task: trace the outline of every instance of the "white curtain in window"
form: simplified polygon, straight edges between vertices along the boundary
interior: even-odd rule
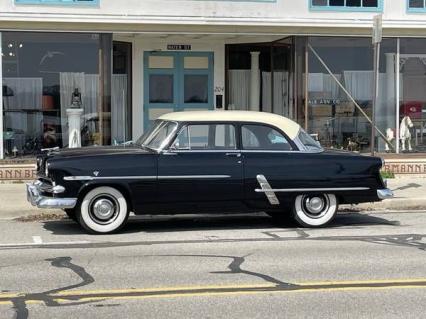
[[[128,98],[127,93],[127,80],[128,74],[113,74],[112,77],[111,105],[111,135],[112,143],[117,142],[117,143],[125,141],[126,137],[127,113],[126,115],[127,109]]]
[[[249,110],[250,88],[250,70],[229,70],[229,104],[227,108],[237,110]]]
[[[309,92],[319,92],[323,93],[323,98],[330,99],[338,99],[340,96],[340,88],[336,81],[335,81],[331,75],[322,73],[309,73],[308,86]],[[335,78],[336,77],[340,83],[343,76],[340,74],[335,74]]]
[[[274,113],[286,116],[288,113],[288,72],[274,72],[274,109],[273,107]],[[262,110],[268,112],[272,112],[271,101],[271,72],[262,72]]]
[[[41,110],[42,106],[43,85],[42,78],[3,78],[3,86],[5,86],[5,90],[6,96],[3,97],[4,105],[4,110],[16,109],[36,109]]]

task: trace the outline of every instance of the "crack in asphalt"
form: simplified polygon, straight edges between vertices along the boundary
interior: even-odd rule
[[[72,306],[86,304],[90,302],[79,302],[64,304],[59,303],[54,299],[57,297],[50,296],[53,294],[89,285],[95,282],[95,279],[82,267],[71,262],[72,258],[70,257],[55,257],[57,258],[47,259],[44,261],[49,261],[53,267],[70,269],[83,280],[79,283],[54,289],[39,293],[28,293],[10,299],[13,305],[16,319],[28,319],[29,313],[26,302],[29,300],[34,300],[41,301],[48,307],[53,307]]]
[[[271,276],[257,272],[246,270],[241,268],[242,264],[246,261],[246,258],[253,254],[249,254],[244,256],[221,255],[185,254],[177,254],[175,255],[146,255],[144,256],[161,257],[188,257],[211,258],[222,258],[231,259],[231,261],[227,268],[230,270],[228,271],[215,271],[210,273],[215,274],[243,274],[260,278],[266,282],[274,284],[278,287],[292,287],[296,285],[286,282],[284,282]]]

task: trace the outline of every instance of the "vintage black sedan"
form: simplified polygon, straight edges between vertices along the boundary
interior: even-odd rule
[[[215,213],[234,212],[264,212],[276,218],[290,217],[303,227],[318,227],[326,225],[335,217],[339,204],[350,204],[379,201],[393,196],[380,174],[382,159],[336,150],[325,150],[296,123],[284,117],[270,113],[239,111],[195,111],[174,113],[161,116],[141,138],[128,146],[91,147],[76,149],[52,150],[37,158],[37,180],[27,186],[27,195],[30,203],[41,208],[60,208],[86,230],[93,233],[106,233],[115,232],[125,225],[130,212],[137,214]]]

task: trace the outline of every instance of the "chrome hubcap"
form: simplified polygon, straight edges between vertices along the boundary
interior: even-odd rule
[[[320,213],[324,208],[325,204],[324,199],[320,197],[311,197],[313,198],[308,198],[306,202],[306,206],[307,210],[311,213],[316,214]]]
[[[330,204],[327,196],[325,195],[318,195],[314,196],[304,196],[302,200],[302,207],[303,211],[308,217],[313,218],[315,219],[320,218],[326,214],[330,206]]]
[[[103,196],[101,197],[95,198],[92,202],[90,206],[90,212],[93,220],[99,223],[104,224],[111,222],[117,214],[118,203],[112,198]]]

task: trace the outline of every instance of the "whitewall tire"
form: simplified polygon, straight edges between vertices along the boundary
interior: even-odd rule
[[[110,187],[97,187],[87,193],[80,203],[80,207],[78,215],[78,220],[82,227],[92,233],[101,233],[103,234],[115,232],[124,226],[128,218],[129,213],[127,201],[121,192],[114,188]]]
[[[317,195],[300,195],[296,197],[294,205],[293,214],[295,220],[300,226],[313,228],[316,227],[320,227],[325,225],[335,218],[336,213],[337,215],[338,205],[337,200],[335,195],[331,194],[321,194]]]

